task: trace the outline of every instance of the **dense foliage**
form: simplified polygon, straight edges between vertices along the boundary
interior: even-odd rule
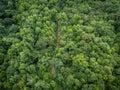
[[[120,0],[0,0],[0,90],[120,90]]]

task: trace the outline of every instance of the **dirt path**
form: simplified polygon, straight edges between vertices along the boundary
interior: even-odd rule
[[[56,32],[55,30],[56,36],[55,34],[56,38],[55,45],[55,49],[52,57],[50,63],[51,65],[50,66],[52,75],[54,76],[56,72],[55,67],[55,63],[56,51],[57,46],[58,47],[60,40],[60,23],[59,20],[56,24]]]

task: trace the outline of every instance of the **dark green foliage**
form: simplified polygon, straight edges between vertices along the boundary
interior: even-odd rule
[[[120,88],[120,12],[120,0],[1,0],[0,3],[0,90],[119,90]]]

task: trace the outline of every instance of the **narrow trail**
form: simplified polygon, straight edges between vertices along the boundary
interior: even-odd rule
[[[56,33],[55,37],[56,36],[55,46],[55,50],[53,51],[53,55],[50,62],[50,66],[51,74],[54,76],[56,72],[55,68],[55,64],[56,50],[57,46],[58,47],[60,40],[60,23],[59,20],[56,24],[56,28],[55,35]]]

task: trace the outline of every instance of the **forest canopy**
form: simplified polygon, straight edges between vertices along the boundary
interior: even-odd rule
[[[0,90],[120,90],[120,0],[0,0]]]

